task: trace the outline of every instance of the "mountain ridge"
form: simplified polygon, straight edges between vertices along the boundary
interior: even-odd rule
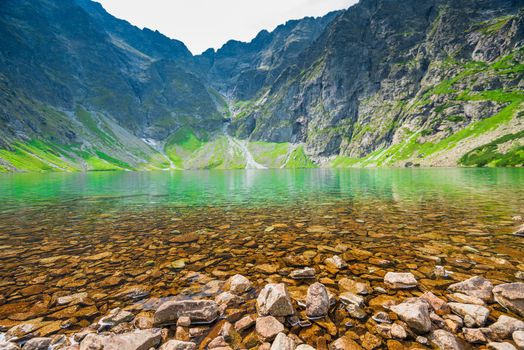
[[[426,0],[422,1],[364,0],[344,11],[335,11],[321,17],[287,21],[271,32],[262,31],[249,42],[229,41],[220,48],[194,56],[183,43],[146,28],[140,29],[107,13],[100,4],[87,0],[66,0],[58,6],[52,1],[7,0],[0,8],[0,33],[5,40],[0,44],[0,171],[151,170],[157,169],[242,168],[255,163],[265,167],[428,166],[522,166],[524,161],[523,136],[523,55],[524,29],[523,0],[472,1]]]

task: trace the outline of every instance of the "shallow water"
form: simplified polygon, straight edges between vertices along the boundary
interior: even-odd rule
[[[389,169],[343,170],[314,169],[310,170],[267,170],[199,171],[160,173],[12,174],[0,175],[0,326],[7,327],[39,317],[54,332],[69,332],[89,324],[117,305],[149,310],[157,305],[159,297],[214,296],[226,278],[236,273],[246,274],[259,288],[269,281],[286,281],[295,299],[303,299],[309,283],[292,280],[286,276],[299,265],[317,268],[317,277],[335,293],[342,278],[351,277],[380,287],[386,271],[412,271],[424,288],[438,293],[454,281],[479,273],[496,283],[516,281],[515,272],[524,270],[524,239],[510,234],[518,224],[511,217],[524,214],[524,171],[520,169]],[[66,307],[56,305],[56,297],[86,291],[90,299],[78,305]],[[347,270],[332,270],[323,261],[334,254],[341,254],[350,266]],[[437,264],[453,272],[449,280],[435,279],[432,272]],[[400,298],[412,292],[399,292],[387,297]]]

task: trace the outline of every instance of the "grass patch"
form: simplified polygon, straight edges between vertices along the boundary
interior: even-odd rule
[[[293,151],[289,157],[285,167],[288,168],[316,168],[317,166],[305,153],[302,145],[300,145]]]

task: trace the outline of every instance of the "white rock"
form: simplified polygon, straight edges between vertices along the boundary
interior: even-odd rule
[[[257,318],[255,327],[257,335],[262,342],[266,342],[271,341],[280,333],[284,331],[284,327],[282,323],[278,321],[275,317],[271,316],[261,317]]]
[[[456,336],[451,333],[444,330],[435,330],[432,334],[431,339],[434,344],[441,350],[461,350],[465,348],[460,341]]]
[[[490,325],[487,329],[487,333],[489,337],[493,340],[497,341],[501,341],[505,339],[510,338],[514,332],[524,330],[524,322],[515,318],[504,315],[501,315],[496,322]]]
[[[448,287],[449,291],[461,293],[481,299],[486,302],[490,302],[493,298],[493,286],[490,281],[480,276],[475,276],[473,277],[461,282],[453,284]]]
[[[252,285],[250,281],[245,276],[238,274],[235,275],[231,277],[230,277],[226,284],[229,288],[229,290],[231,293],[239,295],[244,293],[248,291],[252,288]]]
[[[400,317],[400,319],[407,323],[409,327],[416,331],[418,333],[428,333],[431,329],[431,321],[429,313],[429,307],[430,307],[428,303],[418,298],[411,298],[398,305],[392,306],[391,309],[394,312]]]
[[[409,273],[404,273],[388,272],[384,278],[384,282],[389,288],[396,289],[408,289],[416,287],[418,283],[413,274]]]
[[[177,340],[169,340],[158,349],[161,350],[195,350],[196,348],[196,344],[192,342],[189,342]]]
[[[490,311],[486,307],[478,305],[470,304],[452,303],[448,303],[451,311],[460,316],[464,319],[464,324],[468,327],[482,327],[486,322],[489,316]]]
[[[513,340],[518,347],[520,349],[524,349],[524,331],[515,331],[512,336]]]
[[[279,333],[272,344],[270,350],[295,350],[296,345],[293,339],[287,336],[283,333]]]
[[[257,305],[259,313],[264,316],[267,315],[271,315],[277,317],[293,315],[294,314],[294,310],[286,285],[282,283],[278,284],[267,284],[262,290],[258,296],[257,301]]]
[[[94,349],[113,350],[148,350],[152,347],[155,347],[159,345],[161,341],[161,336],[160,329],[150,329],[148,330],[139,330],[132,332],[117,334],[111,334],[107,335],[99,334],[89,334],[84,338],[80,344],[80,350],[90,350]]]
[[[329,296],[326,288],[323,284],[316,282],[309,287],[307,292],[306,303],[306,315],[310,318],[316,318],[323,317],[327,315],[329,311]]]
[[[347,267],[347,263],[339,256],[338,255],[334,255],[334,256],[325,260],[325,264],[329,267],[331,267],[337,269],[343,269]]]
[[[524,317],[524,283],[519,282],[517,283],[510,283],[498,285],[493,289],[493,293],[497,302],[504,307],[509,310],[523,317]]]
[[[489,350],[517,350],[511,343],[505,342],[491,342],[487,344]]]

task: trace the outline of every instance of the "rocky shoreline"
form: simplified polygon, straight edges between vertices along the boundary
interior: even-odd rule
[[[29,322],[14,326],[0,337],[0,349],[5,350],[151,350],[186,350],[205,349],[228,350],[236,349],[295,350],[327,349],[331,350],[436,348],[446,350],[456,350],[473,348],[503,350],[524,349],[524,283],[503,283],[495,286],[484,277],[475,276],[458,283],[448,283],[443,297],[439,297],[419,284],[413,273],[388,271],[373,287],[368,283],[349,278],[340,279],[337,292],[317,280],[315,269],[306,267],[292,271],[290,277],[307,285],[306,295],[298,298],[289,293],[286,283],[267,283],[258,291],[248,278],[238,274],[231,277],[218,288],[214,299],[176,299],[164,301],[150,312],[142,311],[135,314],[133,308],[123,309],[117,308],[84,329],[71,335],[57,334],[43,338],[42,329]],[[65,306],[82,303],[86,295],[78,293],[58,298],[56,302]],[[326,264],[342,270],[347,263],[336,254],[327,260]],[[434,272],[436,278],[446,280],[450,273],[438,265]],[[412,296],[404,297],[404,291],[410,291]]]

